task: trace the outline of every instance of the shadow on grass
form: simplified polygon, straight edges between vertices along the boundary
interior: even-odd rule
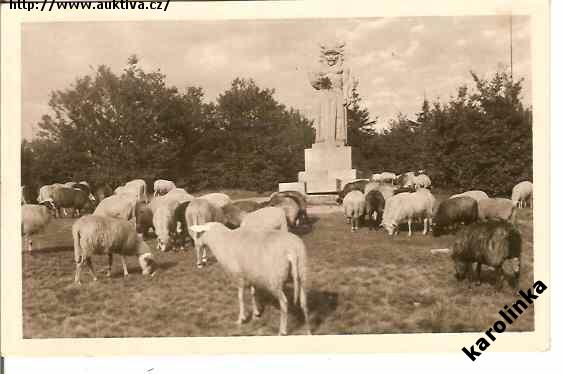
[[[308,289],[307,293],[309,317],[312,333],[337,309],[338,303],[338,294],[335,292],[321,291],[314,289]],[[285,292],[288,302],[288,311],[289,315],[296,316],[303,324],[304,320],[303,314],[298,301],[298,305],[294,304],[293,299],[293,287],[286,287]],[[266,305],[271,306],[278,310],[280,309],[278,300],[266,290],[257,289],[257,299],[263,310]]]
[[[22,251],[23,254],[28,254],[32,256],[40,255],[45,254],[51,253],[66,252],[72,251],[74,250],[73,246],[54,246],[52,247],[41,247],[41,249],[34,249],[34,250],[30,252],[26,250],[27,251]]]

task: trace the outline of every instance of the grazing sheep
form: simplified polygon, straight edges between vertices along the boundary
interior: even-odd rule
[[[395,195],[386,200],[382,223],[389,235],[397,234],[401,222],[407,220],[408,226],[408,235],[412,236],[411,224],[414,219],[423,218],[423,236],[428,232],[432,224],[433,209],[436,200],[429,190],[425,189],[421,189],[413,193],[406,192]]]
[[[151,209],[153,213],[153,218],[152,222],[157,238],[157,249],[161,251],[167,251],[174,246],[177,233],[177,224],[175,218],[175,210],[180,204],[179,200],[162,198],[159,202],[151,205]],[[157,198],[153,200],[159,199]]]
[[[135,212],[136,196],[128,194],[120,194],[118,195],[112,195],[102,200],[99,205],[95,209],[93,214],[99,216],[104,216],[124,219],[125,220],[130,220],[135,217]]]
[[[498,288],[502,288],[504,277],[517,288],[518,284],[520,271],[521,237],[519,232],[514,225],[502,220],[491,220],[493,221],[477,222],[463,228],[458,232],[453,245],[452,258],[455,264],[456,278],[461,280],[468,276],[472,283],[474,279],[472,264],[477,263],[476,275],[479,283],[481,266],[483,264],[496,268]]]
[[[307,201],[305,196],[301,192],[297,191],[282,191],[280,192],[276,192],[271,195],[270,202],[269,206],[275,206],[279,204],[275,201],[282,197],[287,197],[291,198],[298,204],[299,208],[297,223],[298,225],[305,224],[309,224],[309,218],[307,212]]]
[[[126,183],[124,186],[124,190],[129,192],[135,194],[138,201],[141,201],[148,202],[147,193],[146,195],[147,187],[146,182],[142,179],[136,179]]]
[[[233,205],[244,211],[248,213],[254,211],[255,211],[263,207],[263,204],[250,200],[241,200],[233,202]]]
[[[177,206],[174,213],[174,217],[176,232],[178,238],[184,238],[188,235],[188,231],[186,226],[185,217],[186,210],[191,201],[184,201]],[[184,250],[184,246],[185,238],[181,246]]]
[[[38,195],[37,202],[41,204],[43,202],[47,200],[52,199],[52,194],[56,189],[64,187],[64,185],[62,184],[56,183],[49,185],[45,185],[40,188],[38,192]]]
[[[120,254],[124,273],[124,277],[128,277],[128,272],[125,260],[125,256],[138,256],[140,266],[144,275],[154,275],[156,264],[153,258],[149,247],[136,233],[134,226],[126,220],[116,218],[92,215],[86,215],[76,221],[72,227],[72,232],[74,244],[74,256],[76,264],[75,283],[80,284],[80,275],[81,269],[86,263],[95,281],[97,280],[91,261],[91,256],[95,254],[108,254],[108,265],[107,276],[111,276],[112,254]]]
[[[176,186],[174,182],[167,180],[159,179],[154,182],[154,197],[164,195],[168,193],[170,191],[176,188]]]
[[[370,230],[377,228],[382,220],[383,212],[385,208],[385,199],[381,192],[377,190],[372,190],[365,194],[365,199],[366,205],[365,209],[368,216],[368,222]]]
[[[528,181],[523,181],[514,186],[511,199],[518,208],[523,208],[527,206],[531,206],[531,202],[533,195],[533,184]]]
[[[397,177],[395,173],[387,172],[382,172],[380,175],[380,180],[385,183],[393,183],[397,178]]]
[[[240,227],[244,218],[248,214],[237,206],[233,204],[226,204],[222,209],[224,217],[224,223],[228,228],[233,229]]]
[[[371,181],[377,182],[378,183],[383,182],[382,174],[378,173],[374,173],[373,175],[372,173]]]
[[[182,188],[175,188],[171,190],[166,194],[161,197],[163,197],[169,199],[174,199],[181,202],[185,201],[189,201],[194,199],[194,196],[193,196],[187,192]]]
[[[339,205],[343,203],[343,200],[346,195],[350,192],[354,190],[360,191],[360,192],[364,193],[365,188],[369,181],[364,179],[354,181],[346,184],[341,191],[339,191],[336,201]]]
[[[108,197],[112,195],[113,192],[111,188],[108,184],[103,184],[95,189],[95,197],[98,203],[98,204],[103,200]]]
[[[281,313],[279,331],[280,335],[287,335],[287,321],[288,303],[283,288],[290,275],[293,279],[294,293],[294,304],[299,302],[304,315],[306,333],[311,335],[307,305],[307,298],[305,286],[307,271],[307,264],[306,249],[302,240],[294,234],[277,230],[262,231],[240,228],[232,231],[220,223],[207,223],[209,224],[192,226],[191,230],[196,233],[199,244],[210,249],[220,264],[233,278],[237,282],[238,290],[239,309],[238,324],[242,324],[246,319],[244,300],[244,289],[250,286],[252,300],[253,318],[259,317],[260,313],[255,295],[255,287],[264,288],[278,299]]]
[[[90,201],[95,202],[96,200],[95,196],[93,195],[90,187],[88,183],[84,181],[81,182],[77,183],[76,183],[73,188],[74,189],[75,189],[83,191],[87,194]]]
[[[48,200],[41,205],[29,204],[25,204],[21,206],[22,221],[21,224],[21,231],[24,238],[24,247],[27,240],[27,248],[30,253],[33,249],[33,245],[31,236],[41,231],[51,221],[54,208],[51,202]]]
[[[478,204],[476,200],[467,196],[461,196],[445,200],[440,203],[434,215],[434,219],[433,236],[439,236],[450,231],[450,230],[455,229],[461,224],[467,225],[473,223],[478,220]]]
[[[427,188],[431,187],[431,179],[425,174],[419,174],[414,177],[414,180],[415,188]]]
[[[153,213],[150,207],[147,203],[141,201],[137,201],[135,205],[135,209],[134,213],[136,222],[136,229],[137,233],[142,234],[143,238],[147,236],[150,228],[154,230],[153,221]]]
[[[516,211],[516,207],[511,200],[503,198],[489,198],[487,199],[483,199],[478,202],[478,216],[480,220],[497,219],[508,220],[506,221],[514,222]]]
[[[282,207],[265,207],[253,212],[245,214],[239,227],[260,230],[277,230],[288,231],[288,227],[286,215]]]
[[[283,197],[277,196],[272,199],[269,203],[270,206],[278,207],[283,209],[284,213],[285,213],[288,226],[292,227],[296,227],[297,225],[298,218],[300,214],[300,207],[298,203],[294,199],[290,197]]]
[[[459,194],[451,195],[450,199],[458,197],[465,196],[470,197],[478,201],[489,198],[487,194],[485,192],[478,190],[470,190],[472,191],[467,191]]]
[[[347,219],[347,223],[351,223],[351,231],[356,231],[359,227],[359,221],[365,214],[366,203],[365,201],[364,194],[357,190],[355,190],[348,193],[345,197],[343,201],[343,205],[346,219]]]
[[[61,217],[62,215],[61,209],[66,208],[71,208],[73,216],[80,216],[81,210],[91,208],[92,204],[88,193],[79,189],[62,187],[60,188],[56,188],[51,194],[52,202],[56,208],[55,213],[55,217]]]
[[[415,187],[415,173],[410,171],[399,176],[397,179],[399,187]]]
[[[210,222],[224,222],[224,218],[222,210],[219,207],[205,199],[200,198],[196,198],[189,204],[185,211],[185,215],[184,219],[185,225],[188,229],[188,233],[194,242],[194,244],[196,251],[196,263],[198,268],[202,268],[207,262],[207,254],[206,249],[198,245],[196,241],[196,233],[191,230],[190,227]]]
[[[233,203],[232,202],[229,196],[225,194],[221,193],[210,193],[200,196],[199,197],[199,198],[204,199],[215,205],[220,208],[223,208],[225,205]]]

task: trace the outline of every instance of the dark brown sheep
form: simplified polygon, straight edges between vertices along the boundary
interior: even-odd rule
[[[364,179],[360,179],[362,180],[357,180],[346,184],[341,191],[339,191],[336,201],[339,205],[342,204],[344,197],[350,192],[354,190],[357,190],[363,193],[364,193],[366,185],[370,182],[369,181]]]
[[[445,200],[440,203],[435,213],[434,220],[434,224],[433,233],[435,237],[449,232],[458,228],[459,224],[471,224],[478,220],[478,204],[475,199],[465,196],[461,196]]]
[[[483,222],[477,222],[461,229],[456,236],[453,247],[452,258],[455,264],[456,277],[459,281],[467,277],[471,282],[476,278],[480,283],[480,272],[482,263],[495,268],[498,288],[503,287],[503,280],[507,279],[514,287],[518,286],[520,270],[521,240],[520,234],[516,227],[510,223],[502,220],[492,220]],[[477,263],[476,274],[473,274],[472,263]]]

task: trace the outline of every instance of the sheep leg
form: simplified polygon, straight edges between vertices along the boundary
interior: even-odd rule
[[[207,248],[205,245],[202,249],[202,261],[203,265],[207,265]]]
[[[479,262],[477,263],[476,274],[477,284],[480,285],[481,283],[481,263]]]
[[[429,219],[425,218],[423,220],[423,235],[426,235],[427,234],[428,226],[428,220]]]
[[[125,260],[125,256],[122,255],[121,258],[121,260],[123,268],[123,272],[124,278],[127,278],[129,274],[128,273],[126,262]]]
[[[197,266],[198,268],[202,268],[203,267],[201,261],[201,252],[200,254],[201,249],[199,245],[195,245],[196,249],[196,254]]]
[[[114,254],[110,253],[108,255],[108,266],[106,274],[107,277],[110,277],[111,275],[111,269],[113,261],[113,255]]]
[[[408,220],[408,236],[412,236],[412,232],[411,227],[412,220],[410,217]]]
[[[74,280],[75,284],[79,285],[81,284],[80,280],[80,276],[82,265],[82,258],[81,261],[80,261],[76,263],[75,278]]]
[[[244,287],[243,285],[239,285],[238,290],[239,311],[239,316],[237,320],[237,324],[240,325],[244,323],[245,319],[245,315],[244,296]]]
[[[96,277],[94,269],[90,258],[87,258],[86,261],[86,263],[90,272],[92,276],[94,281],[97,281],[97,277]]]
[[[257,305],[258,305],[256,298],[256,290],[254,286],[252,286],[250,287],[252,298],[253,318],[254,319],[258,319],[261,315],[261,314]]]
[[[503,271],[501,266],[499,266],[496,270],[496,286],[497,290],[501,290],[503,287],[504,276]]]
[[[307,296],[304,288],[302,284],[300,287],[300,305],[304,315],[304,320],[306,332],[307,335],[311,335],[311,331],[309,322],[309,318],[307,304]]]
[[[288,307],[287,299],[282,289],[278,289],[278,296],[280,307],[280,311],[281,313],[280,318],[280,322],[279,335],[287,335],[287,331]]]

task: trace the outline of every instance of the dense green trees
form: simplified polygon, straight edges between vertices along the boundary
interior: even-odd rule
[[[189,87],[182,92],[166,84],[165,77],[160,71],[146,72],[139,67],[137,58],[132,55],[122,73],[118,75],[102,65],[90,75],[79,78],[66,90],[52,92],[49,104],[53,113],[43,117],[39,124],[40,131],[34,141],[22,141],[22,184],[35,188],[42,184],[86,179],[95,183],[109,183],[114,186],[133,178],[169,178],[192,191],[204,189],[239,188],[262,191],[275,189],[278,182],[296,180],[298,171],[304,169],[303,149],[311,146],[314,134],[311,122],[300,113],[277,102],[274,97],[274,90],[259,88],[253,80],[236,78],[229,89],[219,95],[215,103],[205,103],[202,88]],[[437,186],[458,189],[482,189],[491,193],[506,193],[516,181],[532,178],[532,121],[530,108],[524,108],[519,98],[522,81],[514,81],[504,73],[498,73],[489,81],[473,75],[475,88],[461,87],[457,96],[446,103],[425,101],[414,122],[400,114],[384,132],[376,132],[367,110],[362,108],[360,97],[355,89],[348,114],[349,142],[357,151],[363,167],[374,172],[387,170],[396,172],[425,169]]]
[[[451,98],[449,102],[443,104],[437,101],[432,106],[425,100],[416,121],[411,121],[401,115],[391,123],[389,129],[372,137],[364,152],[370,162],[371,169],[377,171],[389,170],[399,172],[424,169],[431,178],[435,186],[457,190],[480,189],[492,194],[508,194],[516,183],[523,180],[532,180],[532,118],[531,109],[524,107],[519,97],[522,87],[522,80],[514,81],[506,73],[498,73],[490,80],[482,79],[472,73],[475,87],[472,91],[467,87],[463,86],[459,88],[457,96]]]
[[[245,188],[253,190],[273,190],[281,180],[293,181],[303,166],[303,149],[310,146],[313,138],[311,123],[298,112],[284,107],[273,98],[274,90],[261,89],[251,80],[235,79],[230,89],[219,96],[216,105],[203,102],[204,93],[201,88],[190,87],[183,93],[165,84],[165,77],[160,71],[147,73],[140,68],[136,57],[132,56],[121,75],[116,75],[108,67],[100,66],[93,75],[80,78],[67,90],[52,92],[49,104],[54,114],[44,116],[40,123],[38,137],[31,142],[22,142],[22,184],[33,186],[49,183],[83,179],[115,186],[133,178],[165,178],[177,181],[191,190],[210,188]]]

